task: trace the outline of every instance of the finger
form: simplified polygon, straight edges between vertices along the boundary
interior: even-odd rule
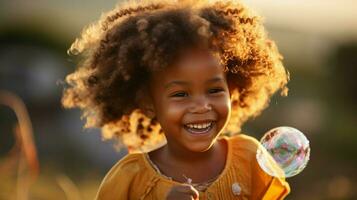
[[[195,199],[199,197],[199,193],[192,185],[184,184],[182,186],[178,188],[178,191],[188,194],[192,195]]]
[[[199,200],[199,197],[192,197],[191,195],[191,200]]]

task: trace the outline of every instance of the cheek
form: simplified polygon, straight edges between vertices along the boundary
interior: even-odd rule
[[[217,105],[216,108],[217,106],[217,111],[219,114],[221,119],[225,121],[227,121],[229,119],[231,111],[231,103],[229,98],[228,96],[219,101],[216,105]]]
[[[167,123],[181,123],[182,115],[183,117],[185,108],[184,106],[179,104],[180,103],[168,102],[165,107],[162,111],[164,114],[166,119],[165,119]]]
[[[180,115],[183,111],[182,107],[178,105],[174,104],[170,104],[166,110],[167,110],[167,115],[169,115],[171,117],[176,118],[176,117],[180,116]]]

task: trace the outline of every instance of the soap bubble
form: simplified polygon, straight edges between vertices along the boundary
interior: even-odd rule
[[[261,144],[257,151],[256,157],[259,164],[262,169],[267,173],[272,176],[279,177],[291,177],[296,175],[302,171],[308,163],[310,155],[310,148],[308,140],[303,133],[296,129],[295,128],[283,126],[272,129],[265,133],[261,140]]]

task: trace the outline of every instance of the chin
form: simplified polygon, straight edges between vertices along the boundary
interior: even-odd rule
[[[206,141],[201,141],[203,142],[197,142],[193,144],[188,144],[187,143],[186,148],[189,150],[193,152],[204,152],[210,149],[213,145],[213,141],[210,142],[210,143]]]

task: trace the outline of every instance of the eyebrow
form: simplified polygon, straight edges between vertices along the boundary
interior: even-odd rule
[[[206,83],[210,83],[219,82],[224,82],[222,78],[220,77],[215,77],[207,81],[206,82]]]
[[[189,85],[189,83],[184,81],[173,81],[168,83],[163,87],[166,89],[170,87],[171,86],[176,84],[177,85]]]
[[[172,81],[168,83],[164,86],[165,89],[169,88],[172,85],[189,85],[189,83],[184,81],[174,80],[176,81]],[[209,80],[206,81],[206,83],[222,82],[221,81],[223,82],[223,79],[219,77],[214,77],[216,78],[213,78]]]

